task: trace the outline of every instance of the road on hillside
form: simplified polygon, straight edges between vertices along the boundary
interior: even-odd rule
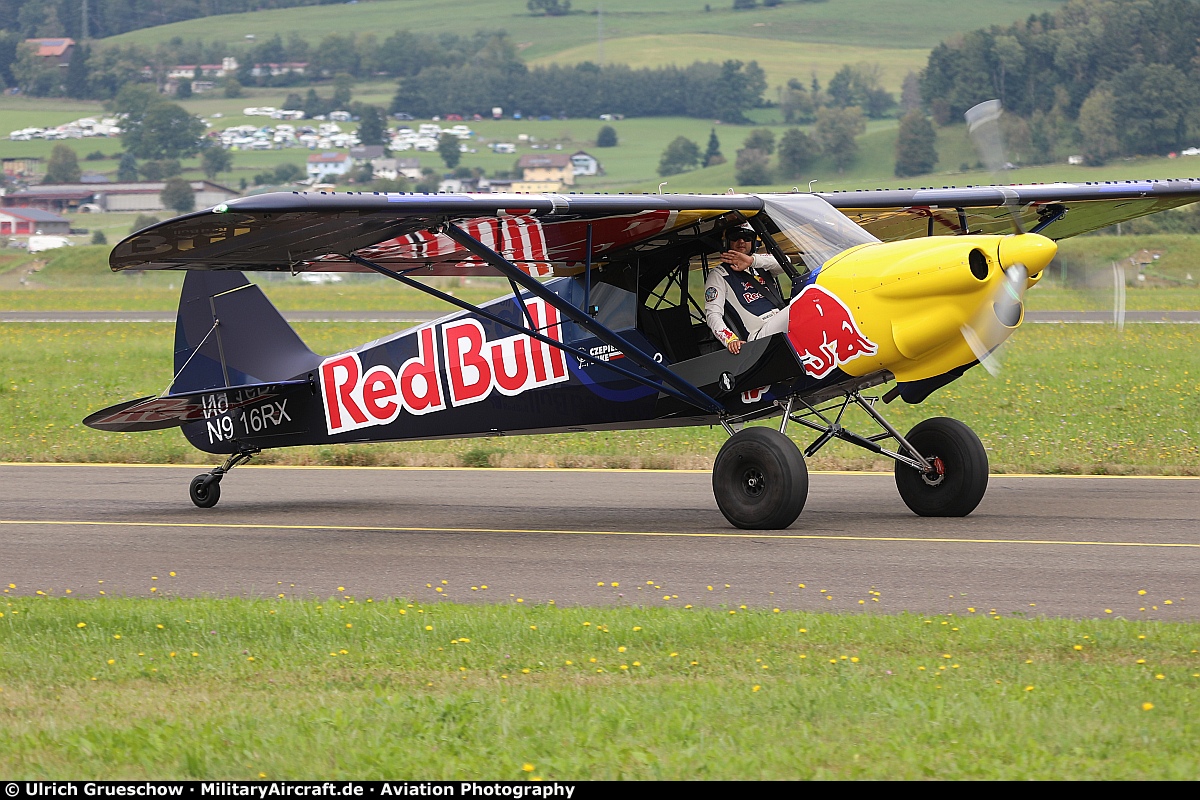
[[[1040,614],[1061,616],[1178,619],[1200,619],[1200,478],[992,477],[987,496],[974,514],[965,519],[921,519],[904,508],[890,475],[814,474],[806,511],[787,531],[750,533],[731,529],[717,511],[706,472],[242,467],[225,478],[221,503],[210,511],[194,508],[187,497],[187,484],[197,467],[2,465],[0,584],[17,586],[9,594],[92,595],[221,595],[329,597],[341,586],[358,598],[404,597],[431,600],[577,604],[716,605],[886,612]]]

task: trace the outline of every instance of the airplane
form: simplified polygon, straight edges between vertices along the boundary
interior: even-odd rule
[[[747,530],[787,528],[802,512],[809,491],[806,460],[835,438],[892,460],[902,502],[920,516],[967,516],[980,504],[988,484],[988,456],[978,436],[959,420],[931,417],[903,434],[884,417],[878,401],[919,403],[991,355],[1024,321],[1023,292],[1040,280],[1063,238],[1200,200],[1200,180],[1182,179],[759,194],[445,194],[281,192],[241,198],[151,226],[126,237],[109,255],[112,270],[186,270],[176,323],[173,380],[164,394],[122,402],[87,416],[85,425],[110,432],[180,428],[193,447],[228,458],[190,481],[189,498],[201,509],[217,505],[225,475],[263,450],[290,446],[702,425],[722,427],[728,435],[715,460],[711,482],[718,507],[730,525]],[[245,273],[375,272],[457,308],[446,316],[327,357],[312,352]],[[791,283],[787,332],[745,342],[736,356],[712,336],[697,298],[728,228],[750,226]],[[478,305],[418,280],[426,276],[498,276],[508,279],[511,293]],[[788,434],[789,426],[814,430],[817,436],[802,452]],[[854,406],[878,429],[850,430],[845,413]],[[882,398],[863,393],[894,381]],[[746,425],[774,417],[779,425]]]

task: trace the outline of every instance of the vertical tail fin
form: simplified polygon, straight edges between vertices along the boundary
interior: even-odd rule
[[[176,393],[231,386],[287,380],[317,369],[322,359],[310,350],[260,290],[237,271],[189,271],[184,279],[176,325],[174,356],[176,377],[170,391]]]

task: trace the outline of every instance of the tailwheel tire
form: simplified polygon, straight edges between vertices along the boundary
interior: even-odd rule
[[[750,427],[738,432],[728,439],[719,452],[713,468],[713,489],[719,509],[731,524],[741,529],[783,529],[791,525],[802,511],[808,493],[808,475],[804,458],[793,441],[777,430],[763,427]]]
[[[908,442],[935,466],[932,472],[923,473],[898,461],[895,466],[896,485],[903,501],[917,515],[929,517],[966,517],[978,506],[986,491],[988,480],[988,460],[984,446],[976,434],[965,423],[949,418],[930,418],[916,425],[907,435]]]
[[[193,478],[189,487],[189,494],[192,501],[199,508],[210,508],[216,505],[220,498],[220,480],[210,480],[210,474],[200,474]]]

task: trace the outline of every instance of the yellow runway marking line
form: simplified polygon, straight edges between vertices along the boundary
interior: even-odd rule
[[[1172,548],[1200,549],[1200,543],[1173,543],[1114,542],[1081,540],[1042,540],[932,537],[858,536],[848,535],[711,532],[602,531],[588,530],[475,528],[456,527],[382,526],[286,525],[263,523],[198,523],[176,522],[39,520],[0,520],[0,526],[17,526],[22,525],[211,529],[392,533],[474,533],[529,534],[576,536],[607,536],[672,538],[755,539],[955,544],[1015,544],[1019,545]]]
[[[468,472],[478,474],[511,472],[532,473],[689,474],[712,474],[710,469],[669,469],[518,467],[455,467],[293,465],[248,464],[239,466],[238,470],[280,470],[395,471],[435,472],[440,471]],[[1165,480],[1200,481],[1200,476],[1180,475],[1094,475],[1007,473],[992,473],[990,479],[1018,478],[1025,479],[1131,480]],[[0,462],[0,467],[48,467],[71,468],[197,469],[203,471],[210,467],[206,464],[140,464],[65,462]],[[819,476],[893,476],[893,471],[811,470],[808,474]]]

